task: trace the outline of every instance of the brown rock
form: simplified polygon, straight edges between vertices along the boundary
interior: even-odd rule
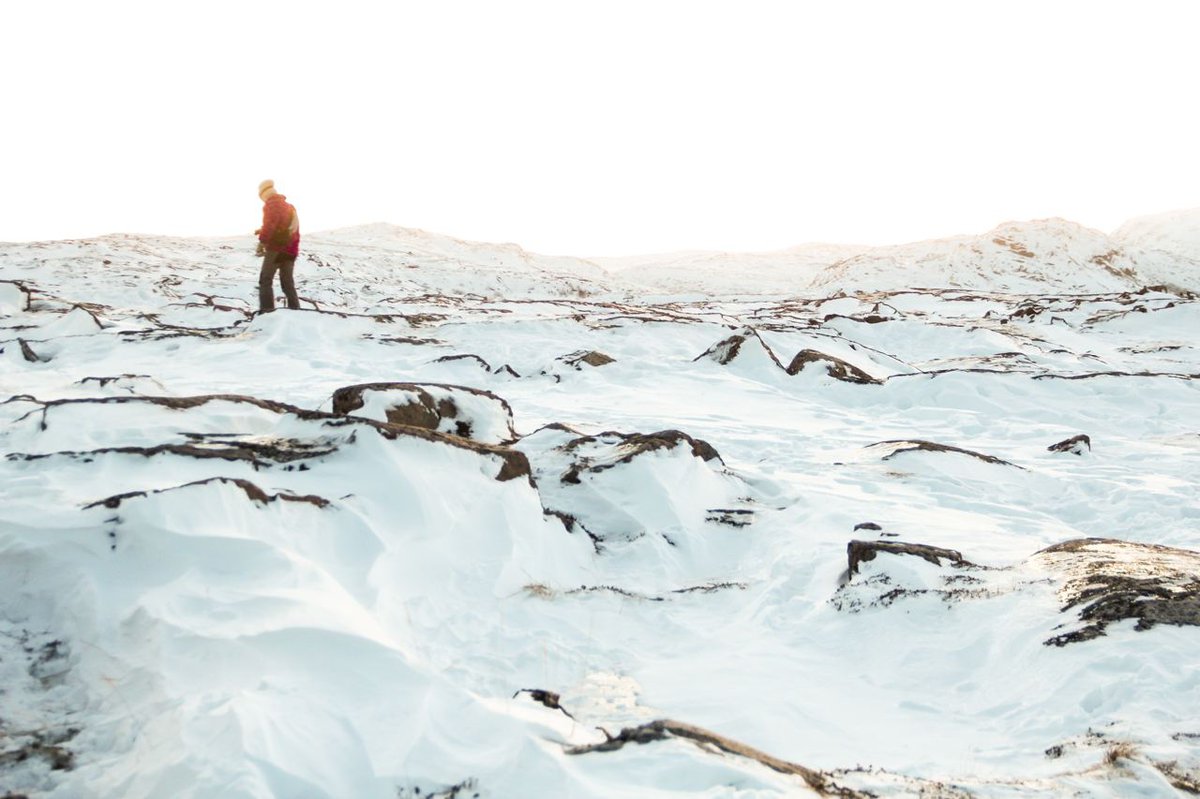
[[[837,357],[809,349],[804,349],[797,353],[785,370],[790,375],[797,375],[808,363],[823,363],[831,377],[842,381],[863,384],[882,384],[883,381],[873,377],[861,369]]]
[[[1090,437],[1085,434],[1080,434],[1046,447],[1049,451],[1056,452],[1069,453],[1077,455],[1082,455],[1085,451],[1091,451]]]
[[[514,441],[516,436],[512,423],[512,410],[505,399],[489,391],[462,386],[432,383],[381,382],[355,385],[337,389],[333,395],[333,413],[346,416],[363,407],[363,395],[366,391],[393,392],[397,395],[384,411],[388,423],[438,431],[445,426],[453,427],[451,434],[467,438],[476,438],[475,422],[461,413],[454,395],[468,395],[485,398],[497,407],[497,413],[504,417],[501,425],[506,431],[505,441]],[[441,396],[436,398],[430,389],[436,389]]]
[[[594,351],[578,351],[560,358],[564,363],[577,369],[581,368],[580,364],[586,364],[593,367],[600,367],[615,362],[615,359],[602,352]]]
[[[680,430],[666,430],[648,434],[637,433],[626,434],[613,431],[577,438],[561,447],[568,452],[585,445],[608,439],[617,439],[613,442],[620,454],[615,458],[596,463],[585,460],[575,462],[560,479],[567,483],[578,483],[580,472],[599,472],[623,463],[628,463],[641,454],[661,449],[671,449],[681,445],[689,448],[692,455],[706,461],[716,460],[724,464],[718,452],[706,441],[694,438]]]
[[[914,555],[941,567],[943,558],[955,566],[967,566],[974,565],[964,559],[958,551],[921,544],[916,544],[897,541],[873,541],[853,540],[848,543],[847,548],[849,575],[857,574],[859,563],[872,560],[881,552],[899,555]]]
[[[1144,631],[1157,625],[1200,626],[1200,552],[1170,547],[1102,538],[1087,538],[1068,541],[1043,549],[1032,558],[1067,579],[1058,593],[1064,602],[1063,611],[1078,607],[1081,628],[1049,638],[1044,644],[1059,646],[1103,636],[1111,623],[1127,619],[1136,620],[1135,630]]]
[[[773,362],[782,369],[783,367],[777,356],[761,337],[757,331],[747,327],[712,346],[702,354],[693,359],[693,363],[707,357],[722,365],[727,365],[736,359],[741,352],[743,346],[750,344],[756,344],[762,348]]]

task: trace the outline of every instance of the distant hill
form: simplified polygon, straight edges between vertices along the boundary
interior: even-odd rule
[[[880,247],[815,244],[774,252],[750,254],[695,252],[594,260],[642,286],[669,293],[757,294],[846,292],[892,290],[914,287],[956,288],[1017,293],[1050,291],[1080,293],[1128,290],[1163,283],[1200,291],[1200,210],[1177,212],[1133,220],[1111,235],[1059,218],[1005,223],[985,233]]]
[[[382,222],[304,235],[298,279],[312,291],[317,280],[338,296],[352,290],[385,302],[389,297],[437,293],[516,298],[611,298],[643,296],[735,296],[824,295],[917,288],[950,288],[1013,293],[1090,293],[1131,290],[1150,285],[1166,285],[1200,292],[1200,208],[1137,218],[1109,234],[1058,218],[1005,223],[985,233],[880,247],[816,244],[763,253],[693,252],[592,259],[531,253],[516,244],[472,242]],[[0,254],[69,271],[107,267],[93,274],[97,301],[121,302],[121,289],[111,278],[127,270],[132,284],[146,279],[147,269],[169,280],[209,279],[209,286],[246,280],[233,272],[256,267],[253,237],[185,238],[115,234],[92,239],[1,244]]]

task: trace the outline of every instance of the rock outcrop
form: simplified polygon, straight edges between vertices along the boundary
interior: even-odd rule
[[[819,364],[824,366],[829,376],[841,381],[854,383],[875,385],[882,384],[882,380],[877,379],[858,367],[840,358],[811,349],[804,349],[797,353],[786,368],[788,375],[795,375],[802,371],[808,364]]]
[[[1145,631],[1157,625],[1200,626],[1200,552],[1157,545],[1137,543],[1105,538],[1086,538],[1067,541],[1047,548],[1035,554],[1032,560],[1062,577],[1064,581],[1059,590],[1064,612],[1077,609],[1081,626],[1048,639],[1045,644],[1059,646],[1103,636],[1110,625],[1123,620],[1136,620],[1134,630]]]
[[[385,422],[436,431],[490,444],[502,444],[516,440],[511,407],[505,399],[489,391],[462,386],[442,384],[389,382],[362,384],[340,388],[333,393],[333,412],[340,415],[354,415]]]

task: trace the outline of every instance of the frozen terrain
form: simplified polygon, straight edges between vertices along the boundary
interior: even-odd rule
[[[1007,224],[981,235],[879,248],[816,245],[753,255],[698,253],[601,260],[550,257],[380,224],[307,236],[296,272],[303,310],[253,314],[258,266],[251,241],[121,236],[0,247],[0,797],[320,797],[365,799],[555,797],[1171,797],[1200,791],[1200,211],[1132,221],[1110,235],[1059,220]]]

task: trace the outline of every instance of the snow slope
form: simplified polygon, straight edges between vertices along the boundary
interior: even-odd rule
[[[649,289],[681,295],[770,295],[793,292],[854,292],[903,289],[913,287],[954,288],[1021,293],[1049,291],[1072,293],[1116,291],[1166,284],[1200,291],[1200,213],[1185,211],[1131,221],[1110,235],[1061,219],[1006,223],[986,233],[883,247],[857,247],[842,245],[808,245],[774,253],[700,253],[596,259],[597,263]]]
[[[1106,261],[1113,239],[1060,221],[1001,227],[985,236],[875,250],[816,269],[791,253],[803,285],[745,255],[643,273],[377,225],[309,237],[297,272],[303,310],[253,314],[257,268],[250,241],[131,237],[0,245],[0,750],[0,797],[360,797],[1177,796],[1200,780],[1197,667],[1200,584],[1200,302],[1183,284],[1145,289],[1146,258],[1187,279],[1188,233],[1161,219],[1152,232],[1126,236]]]

